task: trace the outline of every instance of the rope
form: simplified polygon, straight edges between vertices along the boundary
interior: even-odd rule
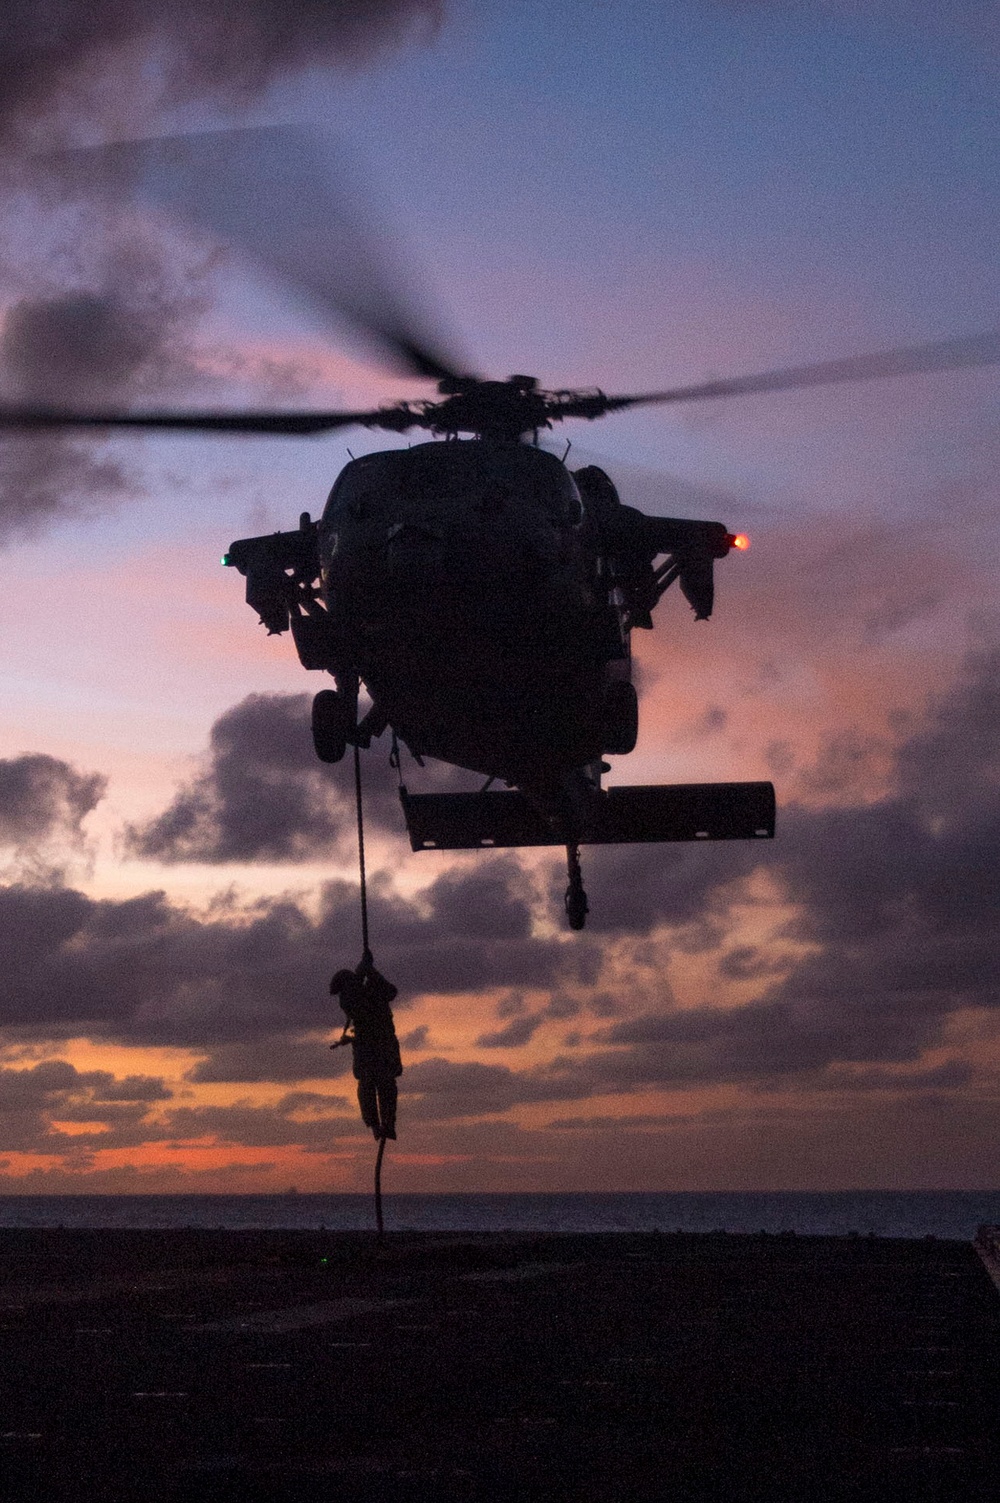
[[[360,750],[357,744],[353,747],[356,802],[360,883],[361,918],[362,924],[363,953],[365,957],[370,958],[371,954],[369,943],[364,834]]]
[[[384,1238],[381,1183],[381,1170],[387,1139],[383,1134],[379,1140],[379,1142],[375,1166],[374,1189],[377,1235],[378,1245],[382,1245]]]

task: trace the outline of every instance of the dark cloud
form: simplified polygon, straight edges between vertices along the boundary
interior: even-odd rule
[[[64,761],[42,754],[30,754],[10,759],[0,759],[0,845],[20,850],[36,849],[54,839],[79,844],[82,838],[82,822],[96,807],[105,793],[106,781],[101,775],[80,773]]]
[[[208,769],[179,790],[170,806],[150,824],[128,831],[128,846],[134,854],[169,862],[300,861],[332,854],[345,834],[352,833],[353,811],[345,775],[318,762],[311,743],[309,695],[254,694],[224,714],[212,725]]]
[[[0,378],[6,400],[85,407],[103,404],[126,405],[132,400],[203,385],[192,343],[197,323],[206,306],[207,258],[144,230],[116,228],[83,213],[75,233],[85,246],[70,276],[71,285],[53,289],[51,276],[28,267],[8,273],[28,286],[7,307],[0,336]],[[35,531],[57,516],[93,512],[140,493],[143,487],[131,468],[90,440],[55,433],[40,435],[5,434],[0,455],[0,543]]]
[[[330,1050],[328,1038],[290,1035],[286,1032],[276,1031],[258,1037],[213,1045],[210,1054],[188,1073],[187,1079],[194,1083],[218,1083],[291,1082],[314,1079],[339,1077],[349,1071],[351,1062],[347,1050]],[[331,1009],[327,1022],[332,1031],[337,1027],[338,1014]]]
[[[578,1015],[582,1009],[579,1001],[570,997],[557,995],[551,999],[544,1010],[544,1017],[563,1021]]]
[[[308,1096],[300,1092],[273,1107],[239,1103],[229,1106],[200,1106],[178,1107],[164,1114],[152,1131],[146,1130],[145,1142],[155,1138],[178,1148],[191,1141],[210,1137],[225,1146],[266,1147],[302,1147],[316,1151],[330,1150],[339,1136],[356,1137],[367,1131],[357,1117],[357,1107],[345,1097]],[[307,1113],[303,1110],[309,1100],[314,1108]]]
[[[803,788],[840,799],[861,793],[862,771],[875,751],[891,756],[891,791],[880,799],[815,809],[787,805],[779,810],[777,839],[773,842],[591,848],[585,855],[585,874],[592,904],[588,928],[644,934],[660,923],[677,929],[714,923],[725,915],[735,890],[757,869],[773,873],[812,916],[806,923],[825,932],[831,912],[864,928],[881,921],[883,888],[889,905],[898,902],[897,884],[929,894],[932,873],[944,863],[954,868],[958,887],[943,872],[937,882],[961,894],[959,907],[976,900],[972,890],[991,870],[985,850],[1000,812],[1000,650],[971,655],[951,692],[930,706],[922,722],[901,721],[902,739],[896,749],[848,729],[829,738],[802,780]]]
[[[0,1068],[0,1149],[60,1156],[79,1172],[92,1163],[95,1151],[136,1147],[154,1141],[178,1148],[194,1140],[212,1139],[220,1145],[295,1147],[328,1151],[337,1137],[356,1137],[363,1129],[348,1097],[301,1091],[291,1092],[269,1107],[237,1102],[227,1106],[173,1104],[172,1094],[158,1077],[128,1076],[119,1079],[105,1071],[79,1071],[65,1060],[51,1059],[25,1069]]]
[[[300,862],[329,856],[345,837],[354,842],[356,826],[352,761],[349,757],[332,768],[317,761],[311,740],[309,695],[254,694],[223,714],[211,728],[207,769],[180,789],[169,807],[157,818],[128,832],[127,845],[133,854],[166,862]],[[451,922],[458,933],[485,938],[510,935],[514,924],[524,934],[528,920],[522,907],[509,905],[506,876],[471,887],[459,876],[455,889],[442,877],[434,899],[441,921]],[[376,745],[363,762],[364,808],[368,827],[406,840],[395,775],[388,766],[387,747]],[[471,776],[437,763],[418,773],[421,789],[439,791],[468,785]]]
[[[855,728],[849,728],[829,738],[812,765],[804,768],[799,773],[796,786],[806,797],[819,797],[825,801],[861,799],[877,775],[880,760],[886,756],[888,748],[884,738],[861,735]]]
[[[750,945],[737,945],[721,956],[718,965],[719,974],[733,981],[747,981],[774,974],[776,969],[781,970],[785,967],[776,963],[773,957],[758,947]]]
[[[128,498],[135,489],[121,465],[116,460],[97,457],[88,444],[56,437],[28,438],[5,436],[0,454],[0,545],[24,537],[33,537],[49,523],[68,516],[90,514]]]
[[[241,916],[231,913],[201,920],[172,905],[161,892],[122,902],[96,902],[70,890],[12,887],[0,891],[0,930],[12,969],[2,1006],[2,1022],[58,1030],[82,1025],[123,1038],[208,1043],[321,1024],[325,971],[315,928],[294,904],[275,904]]]
[[[907,1091],[946,1091],[963,1089],[971,1083],[975,1074],[974,1066],[967,1060],[952,1058],[939,1064],[922,1069],[901,1071],[876,1066],[867,1068],[834,1068],[828,1071],[818,1087],[825,1090],[858,1092]]]
[[[105,1071],[80,1072],[71,1064],[62,1060],[53,1059],[25,1069],[0,1068],[0,1108],[7,1110],[70,1098],[90,1102],[149,1102],[169,1099],[169,1093],[160,1077],[130,1076],[119,1079]]]
[[[446,932],[464,941],[471,940],[487,945],[492,942],[503,944],[529,938],[532,928],[533,904],[537,895],[531,878],[521,868],[514,856],[506,856],[471,867],[444,872],[429,888],[426,895],[437,921]]]
[[[175,0],[163,7],[146,0],[7,0],[0,49],[0,131],[17,132],[43,118],[106,122],[119,111],[152,106],[150,95],[170,104],[203,97],[218,103],[246,103],[280,79],[303,69],[366,62],[384,46],[400,41],[416,25],[433,26],[441,17],[441,0],[218,0]]]
[[[193,1073],[196,1080],[295,1079],[343,1073],[344,1055],[331,1055],[312,1034],[338,1031],[343,1017],[327,991],[331,972],[356,958],[360,947],[357,888],[334,882],[323,891],[319,914],[311,915],[293,900],[266,900],[241,908],[220,903],[200,916],[171,903],[162,892],[125,901],[96,901],[68,888],[16,885],[0,888],[0,947],[7,958],[7,982],[0,1009],[0,1024],[25,1036],[47,1037],[79,1032],[136,1043],[156,1043],[204,1049],[210,1058]],[[400,987],[399,1009],[422,992],[455,993],[531,983],[565,989],[579,979],[582,953],[593,966],[594,957],[576,944],[529,934],[522,920],[531,903],[523,893],[524,874],[515,861],[495,858],[459,877],[450,872],[410,900],[395,892],[384,875],[372,882],[369,913],[379,965]],[[453,917],[465,886],[470,914],[478,912],[484,890],[512,915],[511,932],[483,940],[456,929]]]
[[[499,1114],[520,1103],[583,1098],[590,1094],[593,1087],[585,1075],[567,1068],[564,1061],[518,1073],[503,1065],[488,1065],[476,1062],[455,1063],[437,1057],[414,1065],[405,1071],[400,1083],[401,1093],[408,1098],[405,1107],[407,1118],[416,1121],[437,1120]]]
[[[0,1148],[5,1150],[75,1153],[78,1133],[65,1134],[54,1123],[67,1122],[100,1123],[115,1127],[121,1135],[130,1136],[132,1127],[143,1120],[155,1105],[171,1098],[161,1078],[141,1076],[117,1078],[107,1071],[79,1071],[67,1061],[52,1059],[28,1068],[0,1068]]]
[[[421,892],[414,906],[423,916],[416,924],[398,909],[387,911],[378,931],[390,938],[391,954],[398,954],[414,990],[430,992],[476,992],[497,986],[557,988],[563,985],[592,984],[600,968],[600,947],[587,937],[543,937],[532,933],[532,917],[541,900],[531,874],[525,871],[512,854],[485,859],[458,871],[447,871]],[[496,921],[489,918],[489,904],[495,904]]]
[[[762,982],[760,997],[743,1006],[658,1009],[623,1019],[594,1036],[593,1042],[613,1047],[588,1059],[580,1068],[610,1088],[725,1080],[772,1083],[794,1077],[817,1083],[842,1064],[912,1065],[945,1040],[951,1016],[966,1008],[995,1010],[1000,1002],[996,979],[1000,966],[1000,650],[970,657],[960,680],[897,749],[894,789],[879,801],[822,809],[785,808],[774,843],[741,847],[615,851],[598,861],[589,885],[597,924],[642,932],[660,922],[674,929],[674,943],[692,929],[716,928],[721,977]],[[774,948],[727,944],[730,904],[749,897],[745,880],[753,870],[767,872],[796,914]],[[782,939],[802,948],[779,957]],[[834,746],[827,765],[837,767],[842,753]]]
[[[205,257],[160,228],[155,238],[127,226],[128,212],[110,216],[94,194],[84,194],[65,225],[64,183],[42,161],[9,149],[29,140],[66,141],[97,129],[103,135],[145,135],[155,126],[161,107],[203,98],[222,108],[247,106],[278,80],[310,67],[361,65],[411,33],[431,31],[441,18],[441,0],[224,0],[218,4],[187,0],[156,7],[147,0],[8,0],[0,29],[0,135],[9,150],[2,171],[3,191],[17,206],[9,222],[20,223],[32,203],[44,211],[35,243],[6,251],[3,269],[7,307],[0,343],[0,378],[7,398],[85,406],[102,401],[121,406],[150,395],[169,396],[206,385],[191,348],[203,304]],[[34,533],[61,516],[103,510],[141,492],[141,483],[120,457],[102,452],[94,440],[54,435],[5,437],[0,462],[0,543]],[[271,393],[288,385],[288,371],[255,372]]]
[[[577,1016],[581,1010],[580,1001],[567,995],[558,993],[542,1008],[534,1012],[527,1011],[522,997],[517,992],[501,999],[496,1008],[496,1015],[501,1020],[508,1020],[503,1028],[480,1034],[476,1040],[476,1047],[488,1049],[519,1047],[531,1041],[540,1027],[548,1020],[564,1021]]]
[[[0,360],[13,394],[25,402],[68,401],[84,406],[128,390],[131,395],[192,379],[193,371],[186,339],[192,320],[205,309],[204,297],[194,286],[192,268],[170,262],[147,235],[123,233],[102,249],[92,283],[48,296],[22,297],[8,307],[0,340]]]
[[[504,1028],[490,1032],[485,1032],[477,1037],[476,1042],[477,1047],[490,1049],[518,1047],[530,1042],[537,1030],[544,1020],[543,1013],[526,1013],[512,1019]]]
[[[866,1015],[848,1007],[836,1018],[831,1011],[785,1001],[761,1001],[734,1008],[703,1006],[667,1012],[651,1012],[621,1022],[595,1036],[594,1041],[628,1048],[589,1057],[582,1065],[581,1073],[607,1085],[633,1089],[644,1084],[678,1085],[715,1081],[752,1081],[821,1070],[835,1058],[871,1056],[875,1046]],[[891,1058],[914,1057],[916,1037],[903,1038],[898,1026],[887,1030],[882,1046]],[[851,1022],[860,1023],[865,1042],[851,1039]]]
[[[540,882],[510,854],[443,868],[422,891],[403,897],[384,872],[372,878],[370,915],[378,963],[401,988],[400,1008],[417,994],[507,992],[498,1007],[499,1027],[479,1038],[483,1049],[523,1044],[548,1019],[569,1018],[580,1000],[603,1019],[574,1055],[523,1071],[429,1059],[406,1069],[414,1113],[429,1118],[500,1112],[520,1102],[726,1080],[769,1091],[780,1085],[848,1089],[869,1070],[871,1087],[930,1092],[961,1087],[954,1067],[935,1076],[954,1016],[965,1011],[997,1016],[1000,955],[1000,656],[999,649],[970,657],[958,683],[902,734],[890,792],[867,803],[785,808],[775,842],[588,851],[593,928],[580,935],[538,933],[533,922],[545,902]],[[323,1050],[319,1036],[341,1022],[326,990],[329,974],[359,951],[357,889],[344,881],[326,886],[316,913],[287,898],[191,914],[155,892],[129,901],[95,901],[63,887],[0,889],[0,948],[8,959],[2,1021],[34,1037],[86,1029],[112,1039],[203,1048],[208,1056],[195,1080],[296,1079],[344,1072],[346,1061]],[[702,971],[716,965],[720,985],[755,989],[741,1005],[677,1006],[662,976],[671,947],[699,952]],[[750,904],[774,930],[748,943],[744,925]],[[546,988],[553,1006],[526,1006],[521,992]],[[760,893],[761,876],[783,907],[776,911]]]
[[[703,935],[705,948],[711,948],[719,937],[713,928],[705,926],[714,914],[727,912],[726,885],[749,876],[767,857],[762,858],[761,847],[752,842],[734,842],[724,845],[707,843],[589,847],[583,854],[584,876],[590,904],[588,931],[606,936],[615,933],[646,933],[663,923],[686,933],[686,942],[698,946]],[[552,899],[560,901],[565,880],[560,869],[556,876]]]

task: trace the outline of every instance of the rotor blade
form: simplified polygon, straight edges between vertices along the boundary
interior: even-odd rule
[[[87,195],[130,196],[208,231],[241,250],[303,294],[324,314],[336,313],[379,349],[401,373],[439,380],[460,375],[459,364],[428,331],[406,294],[406,278],[389,251],[387,236],[361,206],[361,196],[335,171],[304,129],[288,126],[194,133],[57,153],[41,159],[63,183]]]
[[[559,404],[558,417],[589,417],[642,404],[681,402],[727,397],[854,381],[860,381],[934,371],[1000,364],[1000,330],[989,333],[946,340],[864,356],[853,357],[671,389],[663,392],[621,397],[571,396]]]
[[[402,432],[419,422],[419,415],[402,406],[366,412],[151,412],[147,413],[81,412],[39,407],[0,406],[0,429],[37,430],[60,428],[118,428],[271,435],[308,435],[325,433],[353,425],[382,428]]]

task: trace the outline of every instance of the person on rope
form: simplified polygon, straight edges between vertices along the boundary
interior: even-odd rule
[[[341,969],[331,978],[330,993],[338,997],[347,1021],[340,1043],[351,1043],[353,1059],[353,1073],[358,1082],[358,1098],[362,1119],[377,1141],[396,1138],[397,1078],[402,1074],[402,1063],[390,1005],[397,995],[397,988],[375,969],[371,952],[366,950],[356,970]]]

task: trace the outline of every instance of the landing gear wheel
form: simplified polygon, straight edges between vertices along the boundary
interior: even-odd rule
[[[349,713],[342,696],[334,690],[323,690],[314,697],[312,708],[312,734],[316,755],[323,763],[336,764],[344,757],[348,742],[348,733],[352,728],[349,724]]]
[[[626,755],[635,749],[638,733],[638,701],[635,688],[629,681],[617,680],[609,684],[605,692],[602,732],[602,750],[613,755]]]
[[[570,928],[576,932],[584,928],[589,906],[582,879],[578,848],[575,844],[567,845],[567,858],[569,881],[564,900]]]

